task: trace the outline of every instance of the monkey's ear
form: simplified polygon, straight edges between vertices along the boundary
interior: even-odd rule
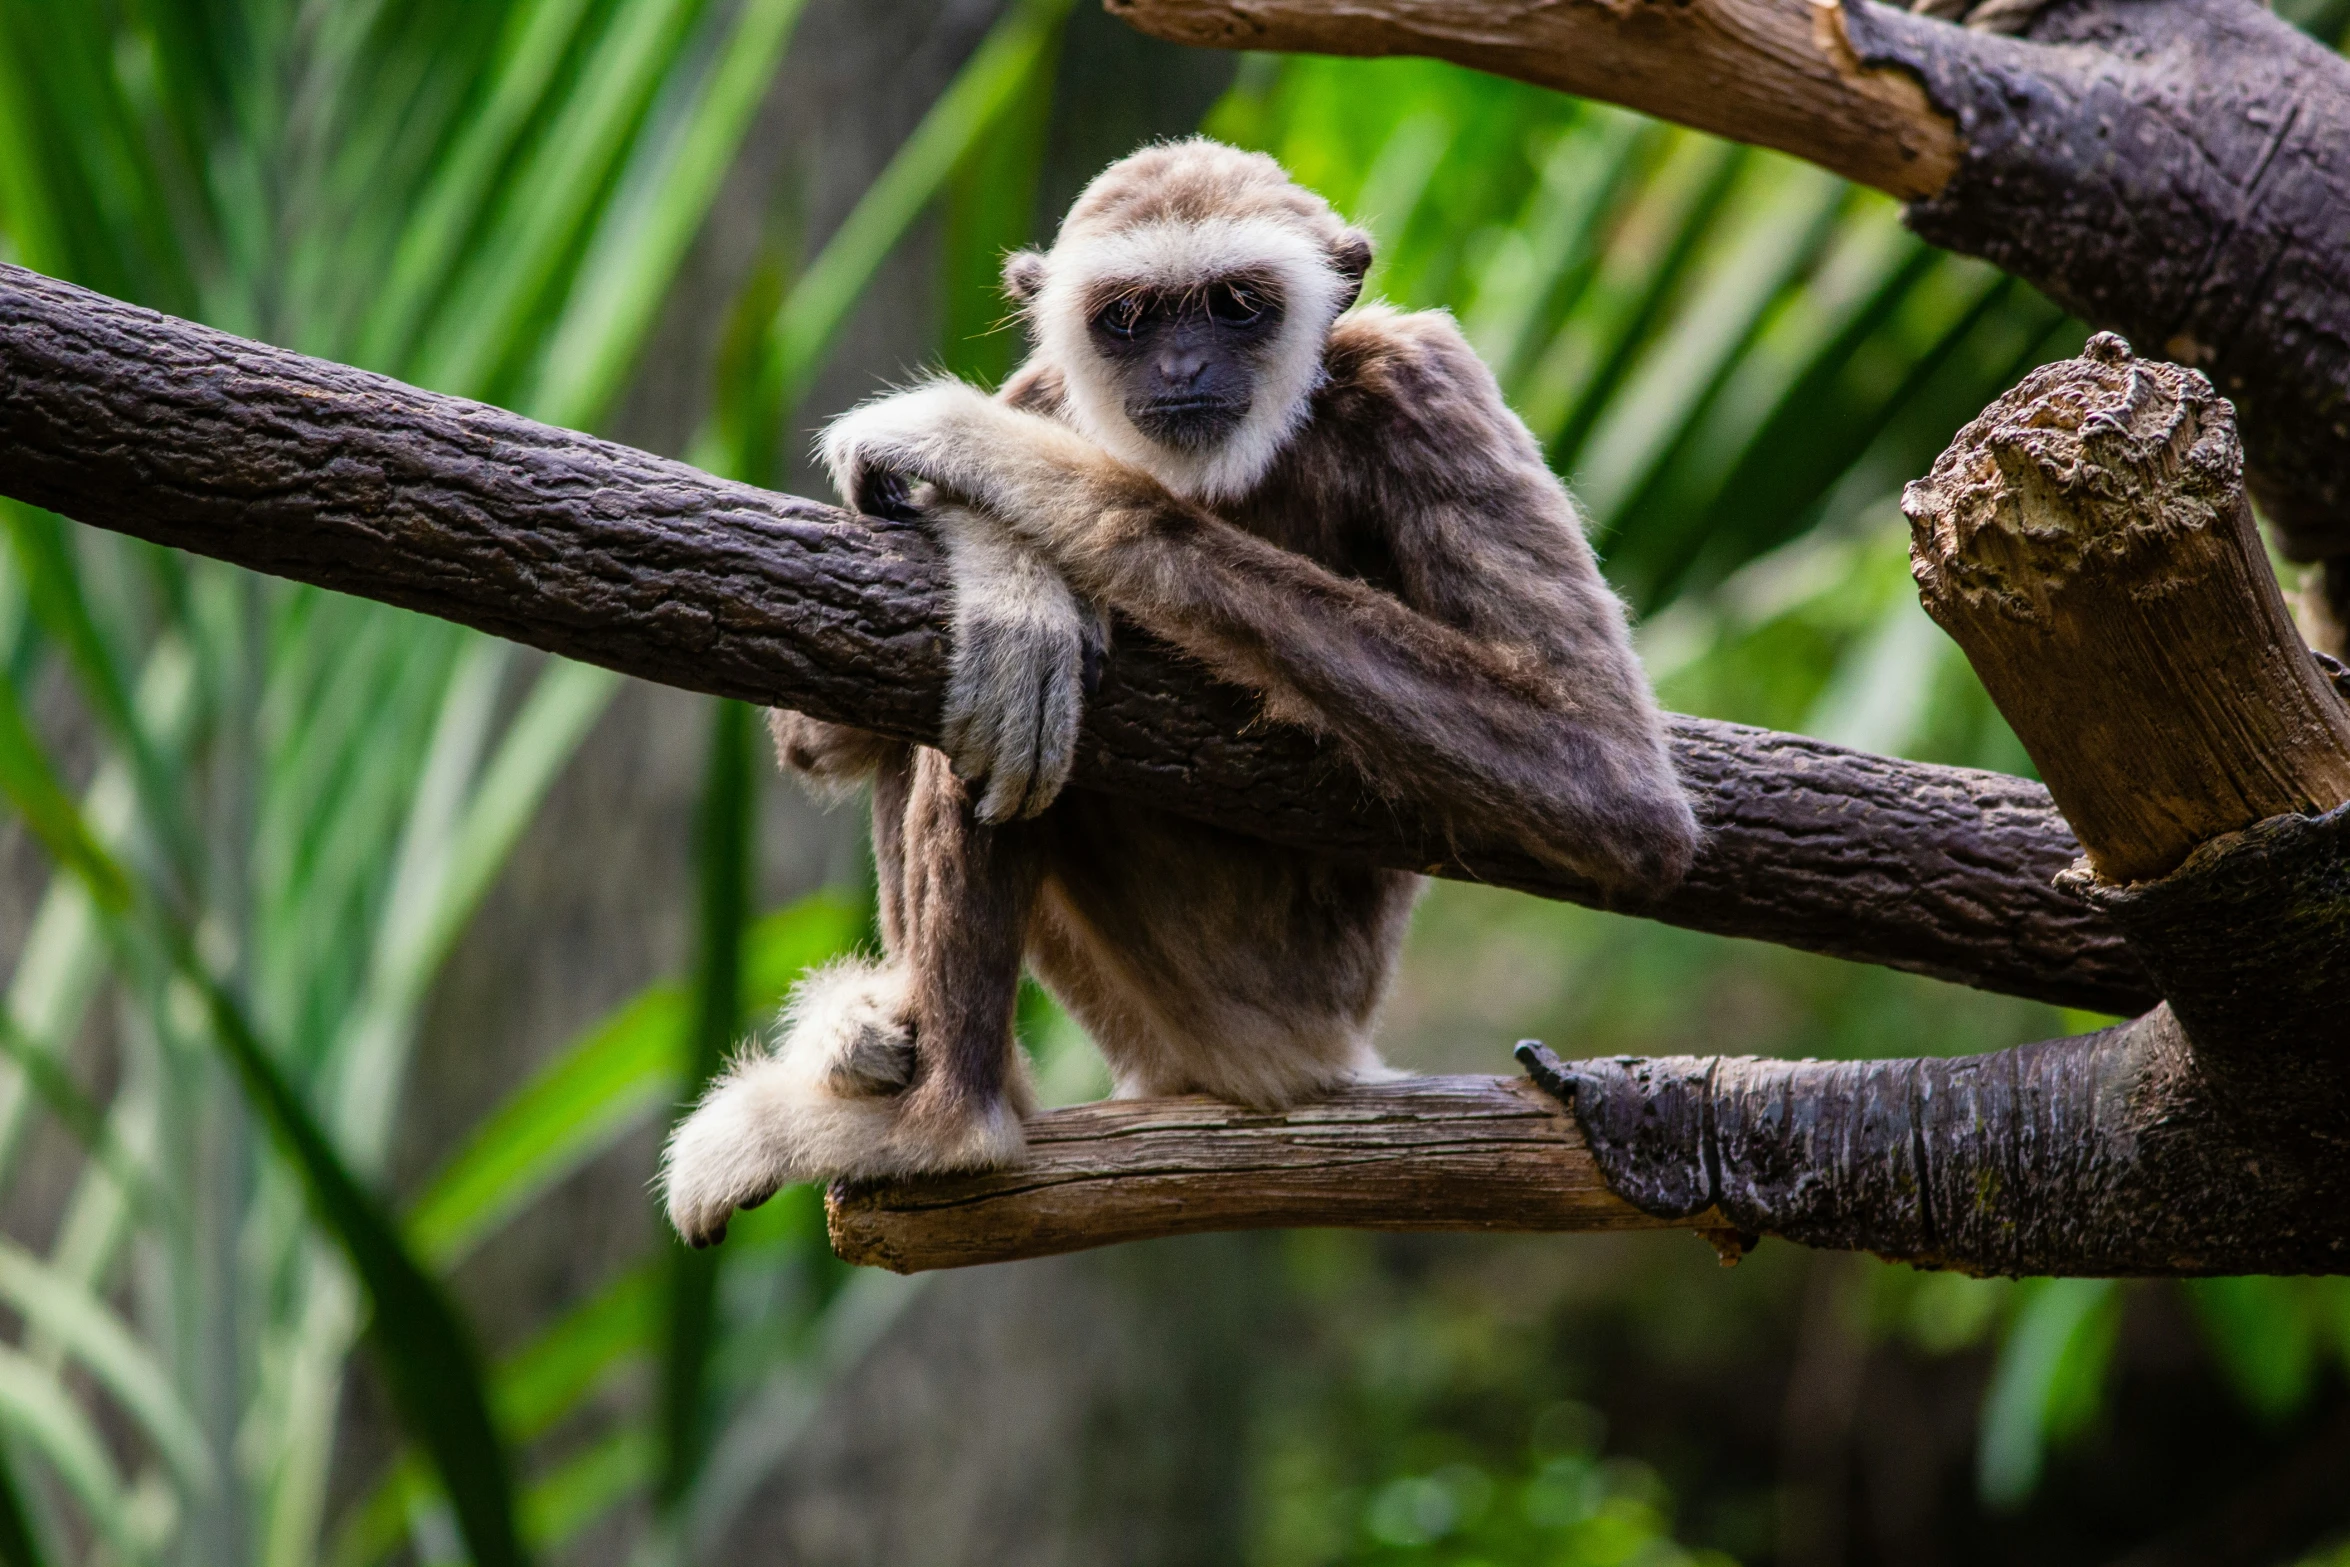
[[[1349,308],[1359,296],[1364,279],[1372,263],[1373,247],[1371,237],[1360,228],[1348,227],[1331,243],[1331,263],[1346,284],[1340,304],[1340,310]]]
[[[1015,304],[1028,304],[1042,288],[1046,279],[1046,264],[1044,256],[1033,250],[1019,250],[1008,254],[1003,265],[1002,280],[1004,292]]]

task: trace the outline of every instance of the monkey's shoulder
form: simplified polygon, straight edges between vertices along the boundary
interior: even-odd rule
[[[1448,312],[1406,312],[1375,304],[1351,310],[1334,324],[1325,349],[1324,376],[1300,436],[1303,443],[1334,448],[1325,455],[1354,465],[1371,458],[1382,469],[1471,481],[1481,469],[1494,478],[1541,470],[1540,450],[1504,400],[1494,377]]]

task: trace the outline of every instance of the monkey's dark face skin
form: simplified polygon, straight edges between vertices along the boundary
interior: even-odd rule
[[[1279,337],[1283,313],[1279,292],[1261,280],[1233,277],[1183,292],[1131,292],[1108,299],[1089,321],[1091,341],[1117,378],[1126,415],[1146,437],[1174,449],[1195,450],[1215,445],[1241,426],[1252,405],[1262,361]]]

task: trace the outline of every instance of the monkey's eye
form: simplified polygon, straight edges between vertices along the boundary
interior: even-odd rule
[[[1138,296],[1127,296],[1112,301],[1097,313],[1094,323],[1100,330],[1117,339],[1130,340],[1138,333],[1147,312],[1146,302]]]
[[[1232,327],[1253,326],[1265,317],[1267,301],[1262,293],[1244,284],[1226,282],[1213,285],[1207,291],[1207,306],[1212,317],[1220,324]]]

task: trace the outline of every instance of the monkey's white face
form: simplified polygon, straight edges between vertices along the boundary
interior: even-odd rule
[[[1243,218],[1194,223],[1152,222],[1107,235],[1064,238],[1047,259],[1045,279],[1029,310],[1043,355],[1063,371],[1071,419],[1093,442],[1188,498],[1212,504],[1252,490],[1306,416],[1309,399],[1321,381],[1324,341],[1352,287],[1314,238],[1275,218]]]

